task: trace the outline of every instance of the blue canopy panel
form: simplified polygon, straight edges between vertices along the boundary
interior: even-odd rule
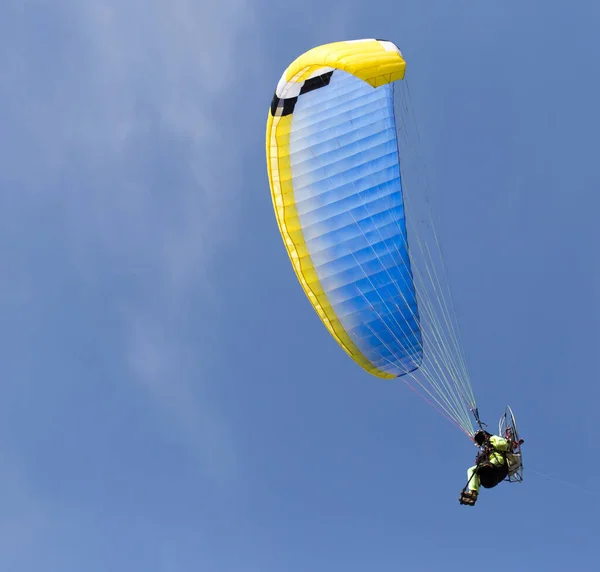
[[[336,69],[330,76],[328,85],[303,94],[295,101],[289,144],[294,200],[307,249],[321,286],[339,321],[359,350],[373,366],[391,375],[400,376],[417,369],[422,359],[422,341],[414,284],[409,258],[394,112],[393,83],[376,88],[348,73]]]

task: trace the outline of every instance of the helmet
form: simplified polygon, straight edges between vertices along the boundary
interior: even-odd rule
[[[488,440],[491,435],[491,434],[486,431],[482,429],[479,429],[474,435],[474,440],[477,445],[481,446]]]

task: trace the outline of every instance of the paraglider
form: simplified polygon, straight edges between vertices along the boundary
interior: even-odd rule
[[[468,490],[463,489],[459,501],[462,504],[474,506],[477,499],[480,485],[486,488],[493,488],[505,479],[508,473],[507,463],[504,455],[509,447],[509,443],[501,437],[491,434],[484,430],[480,430],[475,433],[474,440],[475,444],[479,446],[481,450],[476,459],[476,465],[468,469]]]
[[[477,410],[448,285],[444,281],[445,268],[432,218],[424,226],[413,211],[403,166],[411,153],[402,151],[396,127],[396,103],[406,109],[411,99],[404,82],[406,63],[398,47],[393,42],[372,39],[328,43],[305,52],[288,66],[278,83],[269,110],[266,131],[266,159],[273,206],[281,237],[299,282],[318,317],[340,347],[365,371],[382,379],[401,378],[471,439],[476,435],[470,414]],[[412,199],[418,203],[426,189],[417,186]],[[399,123],[401,134],[406,134],[406,120]],[[394,92],[397,83],[404,92],[397,98]]]
[[[480,485],[485,488],[493,488],[503,481],[516,482],[521,482],[523,477],[523,468],[521,446],[524,442],[517,433],[516,422],[511,408],[507,406],[506,410],[500,421],[498,435],[494,435],[481,428],[474,434],[473,441],[480,449],[474,466],[470,467],[467,472],[468,482],[462,490],[459,499],[461,505],[474,506],[478,497]]]

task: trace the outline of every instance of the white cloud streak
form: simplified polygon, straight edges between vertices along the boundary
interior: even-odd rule
[[[235,457],[224,419],[202,397],[202,373],[186,371],[177,336],[200,289],[204,296],[214,296],[204,269],[218,245],[225,239],[237,215],[235,208],[241,178],[233,167],[245,152],[227,112],[235,104],[239,78],[259,57],[239,63],[254,24],[252,10],[245,0],[221,0],[210,3],[191,0],[95,0],[88,2],[65,0],[51,3],[9,2],[0,40],[0,96],[7,124],[0,140],[0,180],[6,200],[21,201],[21,212],[60,203],[81,277],[91,285],[98,279],[98,259],[108,263],[109,273],[128,276],[135,295],[115,302],[122,306],[127,347],[124,351],[133,375],[193,442],[214,474],[222,473],[224,460]]]

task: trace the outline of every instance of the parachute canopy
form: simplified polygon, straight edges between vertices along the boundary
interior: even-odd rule
[[[411,377],[427,395],[426,399],[470,436],[474,433],[469,410],[476,407],[458,339],[458,330],[432,255],[437,245],[437,234],[429,245],[420,230],[412,234],[421,253],[422,268],[415,273],[414,253],[409,250],[410,221],[422,218],[407,216],[407,204],[401,167],[402,155],[396,127],[394,84],[404,84],[406,64],[399,48],[390,41],[367,39],[326,44],[307,51],[288,66],[277,85],[268,116],[266,132],[266,156],[273,206],[281,235],[297,277],[305,293],[326,328],[348,355],[369,373],[382,378]]]
[[[404,77],[405,63],[398,48],[390,42],[365,40],[330,44],[310,50],[291,64],[281,78],[271,105],[267,128],[267,161],[273,201],[279,227],[297,276],[319,317],[342,348],[363,368],[379,377],[397,377],[417,368],[423,354],[415,292],[408,253],[391,83]]]

